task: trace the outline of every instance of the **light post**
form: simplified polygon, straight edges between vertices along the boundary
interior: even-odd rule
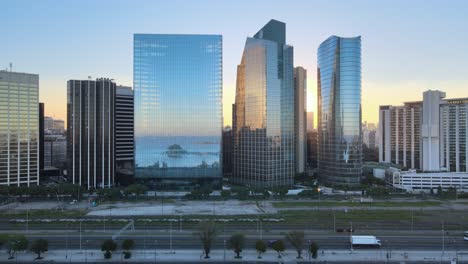
[[[321,191],[320,187],[317,188],[318,194],[318,204],[320,207],[320,195]]]
[[[85,263],[87,263],[87,247],[89,240],[86,240],[85,245]]]
[[[311,254],[312,256],[311,247],[311,240],[308,240],[308,246],[309,260],[311,263]]]
[[[154,263],[156,263],[156,259],[157,253],[156,249],[157,245],[157,240],[155,240],[154,243],[155,243],[154,256]]]
[[[224,239],[223,242],[224,247],[223,254],[223,260],[225,263],[226,257],[226,239]]]
[[[79,238],[80,248],[80,252],[82,252],[82,219],[80,219],[79,230]]]

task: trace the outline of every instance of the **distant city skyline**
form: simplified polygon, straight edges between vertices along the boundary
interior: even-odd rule
[[[4,41],[0,42],[0,68],[5,70],[12,61],[14,71],[39,74],[40,88],[40,101],[45,103],[45,115],[66,121],[66,81],[70,79],[85,79],[89,76],[96,78],[107,76],[115,79],[118,84],[133,86],[132,63],[132,37],[134,33],[209,34],[223,34],[223,107],[224,125],[231,125],[231,106],[234,101],[236,68],[244,46],[245,37],[254,34],[253,30],[273,19],[284,21],[288,27],[288,40],[295,48],[294,62],[309,71],[307,110],[315,112],[317,103],[316,56],[319,43],[331,35],[349,36],[361,35],[363,39],[362,70],[362,89],[363,121],[378,123],[378,106],[384,104],[397,104],[403,101],[418,100],[422,92],[429,89],[443,90],[453,97],[465,97],[468,84],[468,52],[464,52],[468,37],[465,26],[465,15],[468,9],[468,2],[461,1],[292,1],[287,6],[279,1],[232,2],[206,1],[183,2],[179,1],[87,1],[65,2],[52,0],[38,1],[19,0],[3,2],[4,20],[10,25],[3,30]],[[245,13],[244,8],[248,2],[250,12]],[[90,41],[69,41],[75,39]],[[95,62],[96,57],[104,58]],[[95,63],[88,63],[92,58]]]

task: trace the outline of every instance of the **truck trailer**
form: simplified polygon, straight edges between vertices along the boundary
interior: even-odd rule
[[[357,236],[353,235],[355,236],[351,236],[350,241],[352,246],[373,246],[380,247],[381,245],[381,241],[374,236],[365,236],[359,235],[361,236]]]

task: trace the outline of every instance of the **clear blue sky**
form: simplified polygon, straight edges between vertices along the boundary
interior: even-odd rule
[[[427,0],[397,1],[354,1],[350,0],[322,1],[272,1],[245,0],[229,1],[214,0],[194,1],[82,0],[76,1],[0,0],[2,19],[0,50],[0,68],[7,68],[9,62],[13,62],[15,71],[40,73],[40,99],[46,103],[46,114],[65,119],[66,115],[66,81],[73,78],[102,77],[114,78],[119,84],[132,85],[132,37],[134,33],[166,33],[223,34],[224,70],[224,95],[225,123],[230,124],[230,106],[234,100],[236,67],[240,60],[246,37],[251,36],[272,18],[283,21],[287,24],[287,42],[295,47],[295,65],[305,67],[308,71],[308,109],[314,112],[316,107],[316,52],[319,44],[332,34],[347,37],[361,35],[363,60],[363,120],[374,122],[378,120],[377,107],[382,104],[396,104],[410,100],[418,100],[425,89],[438,89],[446,91],[448,97],[468,97],[468,1],[439,1]]]

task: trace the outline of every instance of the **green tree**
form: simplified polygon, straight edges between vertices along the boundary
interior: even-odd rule
[[[137,197],[138,197],[145,194],[148,190],[148,187],[142,184],[131,184],[125,188],[124,192],[126,196],[130,195],[134,195]]]
[[[235,234],[231,236],[228,242],[228,248],[233,250],[236,254],[236,257],[234,258],[241,258],[240,253],[241,253],[244,246],[245,240],[245,236],[242,234]]]
[[[319,247],[317,243],[315,242],[311,242],[311,243],[309,247],[309,253],[311,254],[312,258],[316,259],[318,257],[318,253]]]
[[[24,235],[20,235],[14,234],[16,235],[9,235],[7,241],[6,245],[7,251],[9,255],[9,259],[13,259],[16,255],[18,251],[23,251],[27,249],[28,247],[28,241]]]
[[[101,251],[105,252],[104,255],[104,256],[106,259],[110,259],[112,255],[112,252],[116,250],[117,248],[117,244],[111,239],[107,239],[106,241],[105,239],[101,245]]]
[[[231,191],[229,190],[222,190],[221,193],[221,197],[225,200],[229,199],[231,195]]]
[[[258,257],[256,258],[260,259],[262,258],[261,255],[266,252],[267,248],[267,247],[266,243],[261,240],[257,240],[255,244],[255,248],[258,254]]]
[[[125,259],[129,259],[131,256],[131,251],[134,247],[134,240],[130,239],[125,239],[122,243],[122,248],[124,256]]]
[[[275,250],[278,254],[278,258],[281,258],[281,254],[285,251],[285,245],[283,241],[284,240],[278,240],[274,242],[272,246],[273,250]]]
[[[41,254],[48,251],[48,241],[44,239],[39,239],[34,241],[33,241],[30,247],[30,250],[37,255],[36,259],[42,259]]]
[[[302,256],[303,245],[304,247],[305,236],[304,231],[291,231],[287,233],[286,238],[290,243],[296,250],[298,255],[297,256],[298,260],[302,258],[301,254]]]
[[[198,232],[196,234],[199,238],[202,244],[205,255],[205,259],[208,259],[212,244],[217,235],[217,229],[215,223],[212,221],[209,221],[200,223],[198,228]]]
[[[278,187],[280,188],[275,189],[275,194],[279,196],[282,199],[286,197],[284,196],[286,196],[288,192],[288,188],[286,187]]]

